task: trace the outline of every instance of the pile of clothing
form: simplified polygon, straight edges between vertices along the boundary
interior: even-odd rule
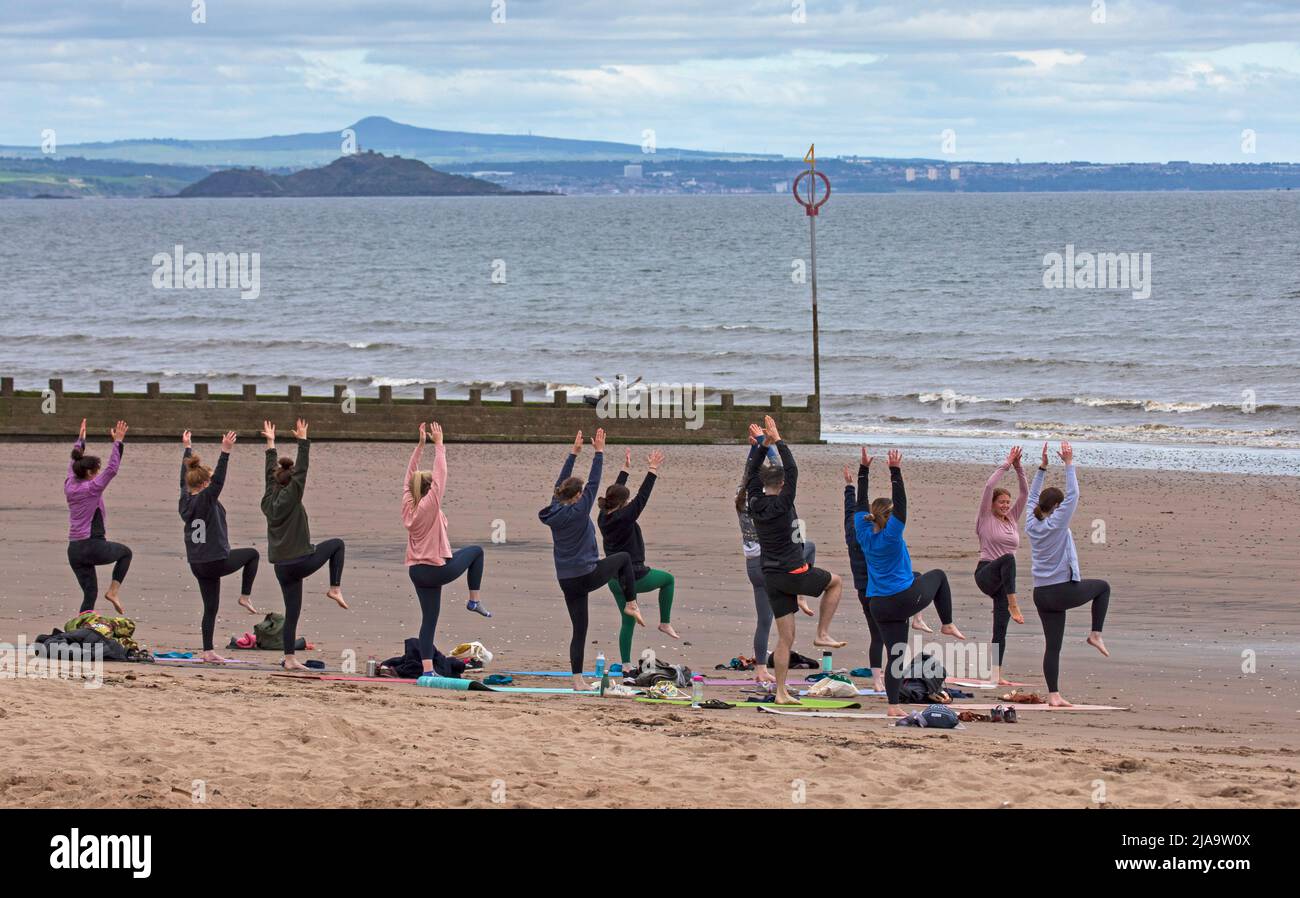
[[[123,616],[105,617],[93,611],[83,612],[66,622],[62,630],[56,628],[52,634],[38,635],[34,652],[41,657],[49,657],[52,649],[62,657],[80,658],[82,654],[93,657],[96,645],[102,646],[102,660],[114,661],[152,662],[153,658],[147,647],[133,639],[137,624],[131,619]],[[76,648],[62,649],[57,646],[67,646]]]

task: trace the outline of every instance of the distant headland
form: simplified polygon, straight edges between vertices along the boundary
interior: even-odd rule
[[[495,183],[471,176],[450,174],[436,170],[418,160],[367,151],[341,157],[322,167],[305,169],[286,175],[272,174],[256,168],[239,168],[217,171],[179,191],[178,197],[247,197],[494,196],[553,195],[545,191],[513,191]]]

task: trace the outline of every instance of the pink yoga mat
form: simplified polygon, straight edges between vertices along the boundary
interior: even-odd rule
[[[1014,708],[1017,712],[1042,710],[1053,711],[1107,711],[1130,710],[1126,707],[1103,705],[1076,704],[1071,707],[1063,708],[1054,707],[1044,704],[1024,704],[1009,702],[1002,702],[1002,706]],[[998,706],[994,704],[970,703],[955,703],[947,706],[957,711],[966,710],[989,711]]]
[[[724,686],[728,685],[741,686],[752,686],[757,685],[757,680],[751,679],[705,678],[704,683],[711,686]],[[787,685],[809,685],[810,681],[806,680],[788,680]]]

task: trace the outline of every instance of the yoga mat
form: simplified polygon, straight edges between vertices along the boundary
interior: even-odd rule
[[[212,664],[253,664],[254,662],[242,659],[227,659],[224,661],[206,661],[198,657],[186,658],[161,657],[155,654],[154,659],[155,663],[189,663]]]
[[[323,675],[315,678],[322,680],[331,681],[365,682],[384,683],[396,683],[411,684],[416,683],[416,679],[409,679],[390,677],[338,676],[340,675]],[[286,673],[285,676],[293,676]]]
[[[883,691],[878,691],[862,688],[858,688],[856,691],[859,696],[883,696],[887,694]],[[800,690],[798,693],[799,696],[804,696],[809,695],[810,690]]]
[[[968,688],[993,689],[1001,688],[1006,689],[1020,687],[1028,684],[1023,683],[1013,683],[1009,686],[977,680],[969,679],[960,679],[948,678],[945,683]]]
[[[888,715],[883,712],[874,712],[852,713],[832,711],[821,711],[815,710],[801,711],[760,705],[757,709],[761,712],[789,716],[835,718],[887,719]]]
[[[799,707],[808,708],[831,709],[840,709],[861,708],[859,703],[845,700],[811,699],[804,699]],[[636,700],[640,702],[684,706],[691,706],[691,700],[677,700],[655,699],[642,697]],[[735,702],[735,708],[749,708],[771,706],[772,703],[744,702]],[[797,706],[781,706],[786,709],[795,709]]]
[[[1002,706],[1014,708],[1018,712],[1039,710],[1054,711],[1128,711],[1127,707],[1103,705],[1076,704],[1070,707],[1054,707],[1044,704],[1024,704],[1008,702],[1001,702]],[[947,706],[958,711],[962,710],[989,711],[998,706],[994,704],[977,704],[955,703]]]
[[[473,680],[442,677],[421,677],[417,685],[431,688],[446,689],[456,691],[492,691],[492,687],[487,686],[478,681]]]
[[[741,686],[752,686],[757,685],[757,680],[751,679],[705,678],[704,683],[711,686],[726,686],[730,685]],[[810,685],[810,681],[806,680],[787,680],[787,685]]]
[[[488,691],[504,693],[538,694],[596,695],[600,695],[598,690],[578,692],[570,688],[523,687],[485,686]]]
[[[574,674],[567,672],[543,671],[505,671],[504,673],[514,676],[558,677],[572,677]],[[593,671],[584,672],[583,676],[590,678],[594,678],[600,676]],[[624,674],[618,674],[610,676],[621,678]]]

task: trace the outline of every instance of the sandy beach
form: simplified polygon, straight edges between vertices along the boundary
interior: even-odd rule
[[[946,807],[1090,807],[1100,791],[1114,807],[1296,807],[1300,747],[1295,669],[1300,657],[1295,585],[1300,579],[1300,478],[1091,469],[1087,445],[1078,445],[1082,501],[1073,526],[1084,576],[1109,579],[1113,591],[1106,631],[1109,660],[1083,644],[1088,615],[1072,612],[1062,661],[1062,691],[1072,701],[1128,707],[1111,713],[1025,711],[1016,725],[972,722],[962,731],[906,731],[875,719],[791,719],[743,709],[705,713],[614,699],[442,692],[405,685],[289,680],[266,671],[109,664],[102,689],[38,678],[0,680],[1,806],[103,806]],[[480,543],[487,553],[484,600],[496,615],[489,621],[465,611],[463,580],[445,590],[438,645],[478,639],[497,655],[491,670],[564,669],[569,625],[552,566],[549,533],[537,520],[566,447],[450,444],[446,507],[453,546]],[[299,632],[318,646],[312,656],[336,668],[345,649],[361,658],[395,656],[418,627],[418,608],[404,566],[399,496],[411,444],[317,443],[306,498],[314,538],[347,540],[346,612],[324,598],[325,576],[310,579]],[[731,501],[743,461],[743,447],[672,447],[643,522],[650,563],[677,576],[676,643],[655,630],[654,602],[635,644],[703,673],[749,649],[754,614]],[[135,558],[122,595],[139,640],[160,651],[198,651],[199,597],[183,555],[176,499],[179,444],[129,442],[120,473],[106,494],[109,538],[131,546]],[[70,439],[63,443],[7,443],[0,479],[0,640],[10,643],[58,628],[77,610],[78,594],[65,555],[67,514],[61,490]],[[956,621],[973,640],[990,637],[990,602],[975,587],[973,518],[984,479],[1000,457],[983,466],[905,462],[910,511],[908,539],[916,569],[943,567],[953,584]],[[802,473],[798,506],[818,547],[818,564],[849,577],[843,534],[841,466],[857,459],[852,447],[795,446]],[[260,510],[262,442],[246,433],[234,452],[224,496],[233,546],[266,546]],[[1030,599],[1027,540],[1019,553],[1026,624],[1012,627],[1005,674],[1045,694],[1041,673],[1042,633]],[[847,594],[832,630],[850,645],[835,654],[837,666],[866,666],[867,630],[857,600]],[[616,661],[617,610],[604,590],[593,595],[588,666],[600,649]],[[236,581],[226,580],[217,632],[218,650],[257,621],[236,606]],[[283,610],[278,588],[265,557],[253,599],[262,610]],[[800,620],[798,651],[813,655],[811,624]],[[609,484],[623,455],[611,428]],[[640,481],[646,446],[634,449],[633,486]],[[207,438],[195,447],[214,462],[219,446]],[[863,711],[884,711],[884,698],[863,697]],[[737,688],[710,687],[711,697],[740,698]],[[274,653],[234,652],[267,664]],[[1253,653],[1255,670],[1243,673],[1243,653]],[[590,448],[576,470],[585,476]]]

